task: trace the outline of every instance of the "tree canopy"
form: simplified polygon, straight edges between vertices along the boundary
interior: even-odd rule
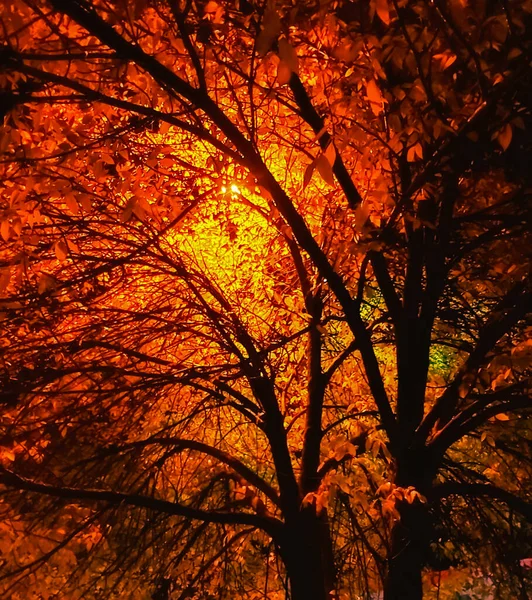
[[[530,387],[530,213],[532,121],[531,2],[518,0],[277,0],[5,0],[0,7],[0,318],[2,322],[0,376],[0,590],[14,598],[151,598],[155,600],[249,598],[308,600],[459,598],[528,598],[532,523]]]

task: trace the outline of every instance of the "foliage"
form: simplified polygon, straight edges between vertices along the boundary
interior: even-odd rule
[[[317,598],[444,598],[490,588],[502,598],[528,596],[531,519],[529,255],[531,90],[530,2],[469,0],[340,0],[313,2],[130,0],[6,0],[1,7],[0,177],[0,313],[2,324],[0,463],[3,591],[15,598]]]

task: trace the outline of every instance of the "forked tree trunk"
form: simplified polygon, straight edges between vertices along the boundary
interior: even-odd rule
[[[308,507],[301,512],[293,523],[287,524],[286,534],[280,551],[285,565],[290,587],[290,600],[330,600],[334,599],[335,575],[332,549],[327,522],[315,516],[313,507]]]

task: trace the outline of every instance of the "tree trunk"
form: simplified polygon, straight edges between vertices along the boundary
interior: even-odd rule
[[[412,530],[401,521],[395,524],[392,534],[392,540],[383,600],[421,600],[423,596],[422,589],[422,549]]]
[[[430,543],[433,536],[433,523],[428,505],[416,499],[411,503],[404,501],[398,502],[397,507],[401,518],[393,526],[390,552],[388,560],[388,569],[385,583],[384,600],[421,600],[423,596],[422,585],[422,572],[430,554]],[[426,494],[425,482],[416,481],[418,490]]]
[[[387,565],[387,572],[384,588],[384,600],[422,600],[423,595],[422,582],[422,572],[430,553],[430,544],[434,533],[432,517],[427,503],[414,498],[413,502],[399,501],[396,505],[400,518],[393,526]],[[427,497],[436,469],[432,456],[423,449],[406,453],[399,459],[395,481],[396,485],[403,488],[412,487],[421,494]]]
[[[294,522],[287,524],[287,530],[280,550],[285,566],[290,586],[290,600],[334,600],[335,580],[334,564],[327,520],[317,517],[313,507],[308,507],[303,509]]]

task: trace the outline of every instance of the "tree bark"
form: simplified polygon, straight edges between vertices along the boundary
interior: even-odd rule
[[[335,571],[328,525],[326,519],[316,516],[314,507],[310,506],[303,509],[293,523],[287,524],[287,528],[280,550],[285,566],[290,586],[290,600],[335,600]]]
[[[383,600],[422,600],[422,549],[419,541],[407,525],[402,521],[395,524],[392,534],[392,540]]]
[[[384,589],[384,600],[422,600],[423,595],[422,584],[422,572],[430,552],[430,543],[433,536],[433,523],[429,505],[415,498],[413,502],[400,501],[395,504],[401,518],[393,526],[391,538],[391,547],[389,552],[387,573]],[[416,458],[408,453],[399,464],[396,479],[396,485],[405,488],[412,486],[419,492],[427,498],[434,472],[434,465],[427,454],[420,449]]]

